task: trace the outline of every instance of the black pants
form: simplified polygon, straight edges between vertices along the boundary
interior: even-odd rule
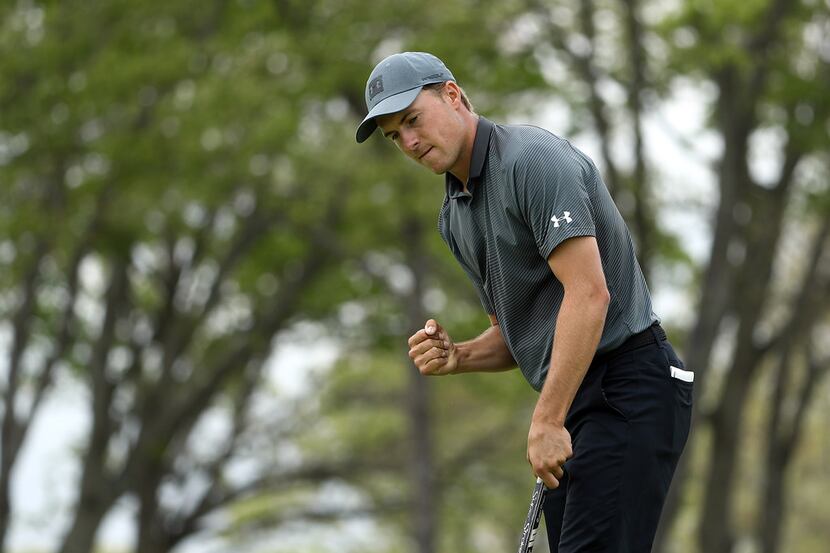
[[[689,433],[693,384],[672,376],[670,366],[684,368],[659,326],[653,326],[630,340],[611,353],[595,358],[579,390],[566,419],[566,427],[571,434],[574,454],[565,464],[565,475],[557,489],[547,491],[544,510],[551,553],[650,553],[663,504],[677,463]]]

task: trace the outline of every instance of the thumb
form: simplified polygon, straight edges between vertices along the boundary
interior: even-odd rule
[[[438,333],[441,329],[440,325],[433,319],[429,319],[425,324],[424,331],[429,335],[433,335]]]

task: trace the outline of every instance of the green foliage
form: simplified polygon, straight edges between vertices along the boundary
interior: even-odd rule
[[[569,129],[551,129],[560,134],[589,131],[597,125],[583,61],[609,99],[603,109],[614,130],[630,125],[627,93],[632,74],[622,2],[596,0],[592,50],[584,51],[583,3],[506,1],[481,6],[469,0],[446,0],[437,10],[423,3],[353,0],[115,1],[105,2],[9,2],[0,6],[0,207],[0,318],[11,321],[30,282],[38,286],[30,348],[54,347],[69,297],[87,306],[73,322],[71,344],[60,360],[88,382],[108,284],[118,262],[128,262],[130,302],[112,347],[135,348],[141,355],[136,379],[120,382],[123,398],[168,398],[172,413],[190,389],[204,382],[213,364],[245,345],[251,349],[207,404],[229,409],[251,366],[260,372],[273,336],[300,322],[317,321],[341,344],[341,357],[316,385],[297,421],[275,423],[276,439],[248,454],[270,460],[260,476],[273,476],[281,485],[256,490],[228,508],[231,541],[248,528],[289,528],[315,500],[319,482],[287,477],[295,467],[265,450],[293,450],[307,466],[323,465],[366,500],[372,519],[399,544],[408,544],[412,485],[403,475],[415,451],[406,407],[413,368],[406,357],[406,339],[414,329],[407,315],[415,269],[424,272],[422,306],[460,341],[474,336],[488,324],[474,291],[436,233],[436,218],[444,193],[442,179],[420,169],[377,135],[361,146],[354,143],[355,126],[364,114],[363,87],[373,64],[387,54],[407,49],[432,51],[446,61],[480,113],[491,118],[532,117],[551,99],[567,104]],[[527,426],[535,397],[517,370],[509,373],[432,379],[428,383],[438,509],[440,551],[495,551],[513,547],[532,479],[524,457]],[[671,9],[652,1],[641,6],[646,26],[645,61],[650,93],[668,94],[676,81],[689,78],[716,82],[727,73],[746,83],[757,55],[756,40],[767,21],[768,1],[688,0]],[[761,126],[780,129],[813,160],[804,173],[799,208],[819,216],[828,212],[826,149],[828,110],[826,56],[807,30],[826,26],[827,9],[807,1],[794,3],[770,56],[772,67],[758,103]],[[655,228],[657,265],[665,275],[688,271],[693,262],[685,248],[683,232]],[[183,423],[177,439],[161,440],[171,473],[193,453],[178,446],[193,428]],[[142,423],[139,400],[113,406],[112,424]],[[175,359],[177,371],[150,360],[183,336],[191,336]],[[821,478],[815,448],[805,447],[804,478]],[[279,405],[288,404],[284,396],[261,385],[258,397]],[[72,285],[78,259],[87,267],[79,286]],[[311,261],[322,263],[314,277],[302,277]],[[285,319],[273,328],[264,323],[285,309]],[[414,262],[406,245],[416,241],[420,257]],[[175,375],[159,389],[165,369]],[[700,489],[690,491],[691,504],[699,502]]]

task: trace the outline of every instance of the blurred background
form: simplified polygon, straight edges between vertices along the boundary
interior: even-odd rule
[[[440,3],[373,0],[115,0],[63,1],[8,0],[0,8],[0,550],[11,553],[219,553],[395,553],[498,552],[515,550],[533,482],[524,452],[535,394],[517,372],[432,379],[420,378],[407,357],[406,337],[435,316],[457,341],[473,337],[489,324],[472,288],[436,233],[444,181],[410,162],[377,135],[358,147],[353,132],[365,112],[362,87],[375,62],[399,50],[427,50],[444,59],[481,114],[498,122],[533,123],[566,137],[596,160],[634,236],[659,316],[697,379],[693,432],[672,488],[654,550],[661,553],[821,553],[830,543],[830,169],[830,2],[824,0],[444,0]]]

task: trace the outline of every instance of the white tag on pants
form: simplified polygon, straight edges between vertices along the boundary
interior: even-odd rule
[[[694,372],[685,370],[679,368],[674,366],[670,366],[670,373],[671,377],[687,382],[694,382]]]

